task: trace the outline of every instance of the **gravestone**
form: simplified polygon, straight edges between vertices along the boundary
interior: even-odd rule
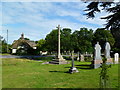
[[[81,54],[80,57],[80,61],[84,61],[84,55]]]
[[[111,59],[110,52],[111,48],[109,42],[106,42],[105,47],[105,54],[106,60],[107,58],[106,64],[113,64],[112,57]]]
[[[100,47],[99,42],[97,42],[96,46],[95,44],[94,53],[94,60],[93,60],[91,65],[93,69],[94,68],[99,68],[100,67],[102,62],[101,53],[101,45]]]
[[[80,53],[78,52],[77,62],[78,61],[80,61]]]
[[[116,53],[114,55],[114,63],[117,64],[119,63],[119,55],[120,54]]]
[[[72,67],[70,67],[69,72],[70,73],[74,73],[79,72],[75,66],[74,68],[74,51],[72,51]]]
[[[100,47],[99,42],[97,42],[97,44],[95,46],[95,53],[94,60],[102,60],[101,55],[101,45]]]

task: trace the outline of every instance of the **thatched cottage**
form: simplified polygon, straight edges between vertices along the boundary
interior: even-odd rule
[[[18,40],[14,40],[13,44],[12,45],[12,54],[18,54],[16,53],[27,54],[32,52],[34,52],[32,51],[36,49],[36,45],[35,41],[27,40],[28,39],[24,38],[24,34],[22,33],[20,38]]]

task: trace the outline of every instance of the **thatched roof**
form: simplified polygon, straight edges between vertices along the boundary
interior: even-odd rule
[[[12,43],[12,48],[16,49],[21,43],[24,43],[30,46],[31,47],[36,47],[36,43],[33,41],[29,40],[25,40],[24,38],[24,34],[22,34],[20,38],[18,40],[14,40],[13,45]]]

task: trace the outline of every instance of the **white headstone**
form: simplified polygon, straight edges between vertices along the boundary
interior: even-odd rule
[[[105,49],[105,57],[108,59],[112,58],[110,56],[110,52],[111,48],[109,42],[106,42]]]
[[[79,51],[78,54],[77,60],[79,61],[80,60],[79,55]]]
[[[80,55],[80,61],[84,61],[84,55]]]
[[[95,55],[94,59],[97,60],[102,60],[101,55],[101,45],[100,47],[99,42],[97,42],[97,44],[95,46]]]
[[[114,55],[114,60],[115,64],[118,64],[119,62],[119,55],[120,54],[116,53]]]

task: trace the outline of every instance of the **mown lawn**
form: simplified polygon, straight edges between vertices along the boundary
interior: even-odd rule
[[[75,61],[75,64],[79,71],[79,73],[70,74],[68,73],[67,72],[71,66],[71,64],[61,65],[42,64],[40,63],[43,63],[39,61],[35,61],[27,59],[2,59],[2,87],[5,88],[99,88],[99,74],[101,69],[100,68],[96,69],[90,69],[88,65],[91,63],[89,62],[79,62]],[[118,86],[118,65],[116,64],[115,66],[115,64],[109,69],[110,83],[111,88],[117,88]]]
[[[5,53],[0,53],[0,55],[9,55],[11,54]]]

